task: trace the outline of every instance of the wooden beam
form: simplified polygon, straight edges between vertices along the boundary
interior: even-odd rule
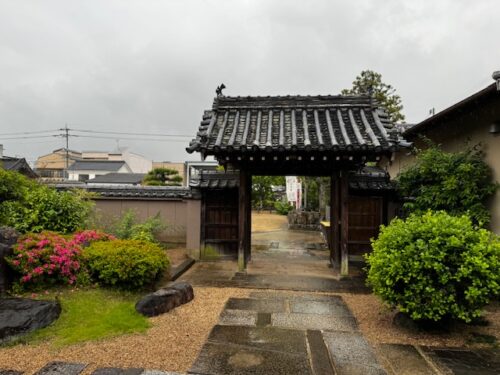
[[[249,175],[247,171],[241,170],[239,176],[239,194],[238,227],[238,267],[240,272],[245,271],[247,261],[246,256],[247,242],[249,242],[247,236],[247,217],[248,219],[247,210],[247,204],[248,194],[247,194],[249,182]]]
[[[348,254],[348,211],[348,171],[342,169],[340,177],[340,211],[341,209],[340,217],[340,246],[341,268],[341,275],[346,276],[348,275],[348,261],[349,263]]]
[[[339,172],[335,171],[331,176],[330,197],[330,236],[331,240],[330,247],[330,258],[332,265],[336,270],[340,270],[340,244],[339,221],[340,212],[339,199]]]

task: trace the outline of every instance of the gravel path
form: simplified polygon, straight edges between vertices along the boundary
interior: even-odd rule
[[[60,349],[54,349],[48,342],[36,345],[20,345],[8,348],[0,348],[0,361],[1,367],[25,372],[30,375],[50,361],[78,362],[91,364],[85,369],[84,374],[89,374],[98,367],[137,367],[182,372],[187,371],[204,343],[213,325],[217,323],[220,313],[229,297],[246,297],[251,290],[247,290],[227,288],[194,288],[195,299],[191,302],[163,315],[151,319],[152,327],[144,334],[136,334],[71,346]]]

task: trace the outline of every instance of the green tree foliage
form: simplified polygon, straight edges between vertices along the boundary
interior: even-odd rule
[[[28,187],[34,183],[24,176],[19,173],[5,170],[0,167],[0,203],[11,200],[19,200],[23,199],[27,191]]]
[[[397,94],[395,89],[390,85],[383,82],[381,74],[371,70],[364,70],[356,78],[351,89],[345,89],[341,91],[342,95],[367,95],[371,94],[385,110],[389,116],[391,122],[395,123],[404,121],[405,117],[402,112],[403,108],[401,97]]]
[[[148,172],[143,181],[143,185],[158,186],[181,186],[182,180],[182,176],[180,176],[177,170],[165,168],[155,168]]]
[[[483,154],[480,147],[466,147],[463,151],[456,153],[448,153],[443,151],[437,146],[429,143],[430,148],[423,150],[416,150],[416,163],[403,171],[397,178],[399,189],[403,195],[415,199],[405,205],[410,212],[421,213],[429,210],[444,210],[453,215],[468,214],[476,224],[484,225],[490,221],[490,215],[485,206],[486,200],[494,194],[498,185],[492,182],[492,173],[489,167],[483,160]]]
[[[63,233],[70,233],[83,228],[92,211],[93,203],[90,199],[90,195],[82,191],[77,190],[60,192],[54,189],[30,180],[14,172],[0,171],[0,178],[1,192],[3,200],[0,204],[0,224],[11,226],[23,233],[32,232],[40,232],[45,230]]]
[[[409,315],[413,320],[426,320],[439,321],[450,318],[458,319],[468,322],[481,315],[481,309],[500,293],[500,238],[484,229],[476,229],[468,216],[452,216],[443,211],[434,213],[430,211],[422,215],[411,215],[406,221],[396,218],[387,227],[383,226],[377,240],[372,241],[373,252],[366,257],[369,267],[367,280],[374,292],[390,305]]]
[[[252,176],[252,207],[261,210],[270,207],[274,207],[275,198],[272,190],[272,186],[285,186],[285,178],[282,176]]]
[[[164,250],[157,245],[150,242],[135,240],[116,240],[104,242],[95,242],[83,250],[83,258],[92,278],[101,284],[111,286],[126,288],[136,289],[152,285],[154,281],[158,280],[169,264],[169,260]]]
[[[134,210],[127,210],[118,221],[113,224],[110,230],[118,239],[129,239],[146,241],[151,242],[158,242],[158,236],[166,227],[165,223],[162,220],[159,213],[154,216],[149,218],[142,222],[139,221]]]

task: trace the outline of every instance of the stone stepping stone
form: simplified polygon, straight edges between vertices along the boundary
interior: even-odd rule
[[[310,350],[311,363],[313,371],[315,375],[333,375],[335,374],[331,364],[328,350],[323,339],[321,331],[313,330],[307,330],[307,339]]]
[[[233,310],[225,309],[221,314],[219,320],[219,325],[243,326],[256,326],[258,313],[256,311],[242,310]]]
[[[496,375],[500,374],[500,350],[470,350],[450,348],[442,348],[422,347],[423,351],[432,361],[441,372],[445,374],[453,373],[455,375]]]
[[[229,298],[226,304],[225,308],[235,310],[248,310],[266,313],[282,312],[286,311],[284,300],[261,299],[237,298]]]
[[[353,317],[352,313],[344,303],[340,304],[336,301],[332,302],[326,301],[304,300],[291,300],[290,303],[290,310],[292,313],[315,314],[337,316],[337,317],[342,316]]]
[[[312,375],[307,356],[267,350],[263,350],[231,344],[207,342],[203,347],[198,357],[192,366],[188,373],[193,374],[216,375],[224,374],[227,375],[235,374],[240,375],[256,374],[277,375],[288,375],[293,374]]]
[[[271,325],[277,327],[308,330],[306,329],[317,330],[350,331],[354,331],[358,329],[356,319],[351,316],[337,316],[314,314],[290,313],[275,313],[271,315]]]
[[[378,351],[387,364],[387,368],[395,375],[435,375],[435,372],[426,359],[424,359],[414,346],[410,345],[396,344],[383,344],[378,347]]]
[[[361,334],[356,332],[323,332],[323,337],[330,354],[336,374],[339,375],[387,375],[386,371],[379,364],[371,347]]]
[[[227,326],[215,325],[208,338],[208,342],[226,343],[258,348],[264,350],[270,350],[289,353],[307,355],[307,350],[305,332],[303,331],[285,329],[270,327],[254,327],[232,326]]]
[[[78,375],[84,370],[87,365],[79,363],[55,362],[50,362],[37,372],[36,371],[35,375]]]

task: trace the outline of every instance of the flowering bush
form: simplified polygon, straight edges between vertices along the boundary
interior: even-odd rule
[[[92,242],[99,241],[108,241],[117,239],[112,235],[108,234],[99,230],[85,230],[77,232],[73,236],[73,241],[78,244],[84,247],[89,246]]]
[[[20,281],[20,286],[36,285],[38,287],[59,283],[66,284],[74,284],[81,268],[79,257],[81,253],[81,248],[78,242],[74,240],[69,240],[53,232],[43,232],[35,234],[29,234],[22,236],[14,247],[12,257],[5,258],[11,267],[22,275]]]

